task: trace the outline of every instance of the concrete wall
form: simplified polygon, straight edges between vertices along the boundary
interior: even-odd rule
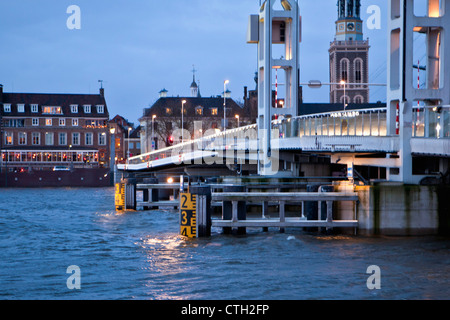
[[[425,186],[421,186],[386,183],[369,186],[352,186],[344,184],[339,185],[335,188],[341,192],[353,190],[359,194],[360,200],[356,212],[356,217],[359,222],[359,228],[358,232],[362,234],[403,235],[413,235],[436,234],[443,232],[447,232],[450,228],[450,187]],[[338,205],[338,219],[351,219],[355,216],[354,205],[350,203],[343,203]]]

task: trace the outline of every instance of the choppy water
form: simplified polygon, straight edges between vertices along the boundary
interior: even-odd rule
[[[300,230],[290,229],[283,235],[272,229],[267,233],[250,230],[246,236],[225,236],[215,229],[210,239],[186,240],[178,236],[178,214],[173,211],[155,211],[119,214],[114,211],[114,189],[0,189],[0,299],[195,299],[297,300],[302,299],[450,299],[450,239],[439,237],[377,237],[327,236],[304,233]],[[378,265],[381,270],[381,290],[369,290],[365,284],[369,276],[366,272],[369,265]],[[81,271],[81,290],[67,289],[67,266],[78,265]]]

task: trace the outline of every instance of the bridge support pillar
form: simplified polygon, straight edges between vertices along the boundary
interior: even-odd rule
[[[236,212],[235,214],[238,220],[246,220],[246,202],[244,201],[233,202],[229,201],[223,201],[222,208],[222,220],[233,220],[233,211]],[[223,192],[246,192],[246,187],[244,186],[224,186]],[[223,234],[231,234],[233,229],[229,227],[223,227]],[[246,228],[237,228],[237,234],[246,234]]]
[[[148,203],[158,202],[159,200],[159,190],[154,188],[152,189],[144,189],[143,192],[143,202]],[[144,178],[143,181],[144,184],[148,184],[157,185],[159,181],[157,178]],[[150,210],[157,209],[157,207],[148,206],[144,206],[143,209],[146,210]]]

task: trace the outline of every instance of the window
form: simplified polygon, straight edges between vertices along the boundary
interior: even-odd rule
[[[355,59],[354,64],[355,78],[355,82],[358,83],[362,83],[362,60],[358,58],[359,59]]]
[[[31,112],[34,113],[38,113],[38,105],[36,104],[32,104],[31,107]]]
[[[91,113],[91,105],[84,105],[84,113]]]
[[[39,126],[39,119],[37,118],[32,118],[32,126]]]
[[[74,118],[73,120],[72,118],[72,125],[73,127],[77,127],[79,122],[78,123],[78,119]]]
[[[11,105],[9,104],[4,104],[4,112],[11,112]]]
[[[78,105],[71,105],[71,112],[74,113],[78,113]]]
[[[40,145],[40,133],[32,133],[32,144],[35,145]]]
[[[342,58],[344,59],[341,59],[340,63],[341,77],[341,81],[348,81],[349,61],[347,58]]]
[[[171,115],[172,113],[172,109],[170,108],[166,108],[166,113],[167,115]]]
[[[104,113],[104,106],[102,105],[97,105],[97,113],[102,114]]]
[[[27,136],[25,132],[19,132],[18,137],[19,145],[26,145],[27,143]]]
[[[102,146],[106,145],[106,133],[100,133],[99,136],[99,145],[104,145]]]
[[[218,114],[218,108],[212,108],[211,111],[211,115],[213,116],[217,116]]]
[[[59,121],[59,126],[65,126],[66,124],[66,122],[64,118],[60,118]]]
[[[50,146],[54,144],[54,134],[52,133],[47,133],[49,132],[45,133],[45,145]]]
[[[45,125],[48,126],[52,126],[52,119],[48,118],[45,120]]]
[[[60,107],[51,107],[45,106],[47,107],[43,107],[43,113],[46,114],[63,114],[62,112],[62,108]]]
[[[20,113],[24,113],[25,111],[25,105],[23,104],[18,104],[17,107],[17,111]]]
[[[80,134],[78,133],[73,133],[72,136],[72,144],[75,145],[80,145]]]
[[[134,149],[134,142],[129,142],[129,149]]]
[[[8,145],[13,145],[13,133],[9,132],[5,132],[5,144]]]
[[[25,120],[23,119],[10,119],[8,120],[4,120],[4,126],[6,127],[17,128],[24,127],[25,125]]]
[[[360,104],[364,103],[364,98],[360,95],[358,95],[354,97],[354,103],[356,104]]]
[[[67,133],[59,133],[59,145],[67,145]]]
[[[196,115],[203,115],[203,107],[199,106],[197,107],[196,108]]]
[[[85,136],[85,145],[93,145],[93,133],[86,133]]]

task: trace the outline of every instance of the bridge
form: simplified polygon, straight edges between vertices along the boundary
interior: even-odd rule
[[[399,135],[387,135],[387,108],[373,108],[354,110],[329,112],[282,119],[272,121],[271,140],[272,149],[271,160],[275,166],[279,165],[278,160],[287,158],[293,154],[301,155],[316,154],[329,157],[332,163],[346,164],[350,166],[370,166],[387,168],[388,172],[394,172],[401,165],[398,160],[401,149]],[[258,165],[262,144],[258,136],[258,126],[253,124],[194,139],[169,147],[130,158],[126,164],[118,165],[118,169],[131,172],[153,172],[175,167],[189,167],[201,165]],[[415,157],[450,157],[450,106],[441,106],[439,110],[439,122],[435,121],[437,113],[437,108],[416,109],[415,113],[419,115],[413,124],[410,148],[411,155]],[[419,174],[420,180],[434,172]],[[295,163],[294,159],[288,162],[288,168]]]

